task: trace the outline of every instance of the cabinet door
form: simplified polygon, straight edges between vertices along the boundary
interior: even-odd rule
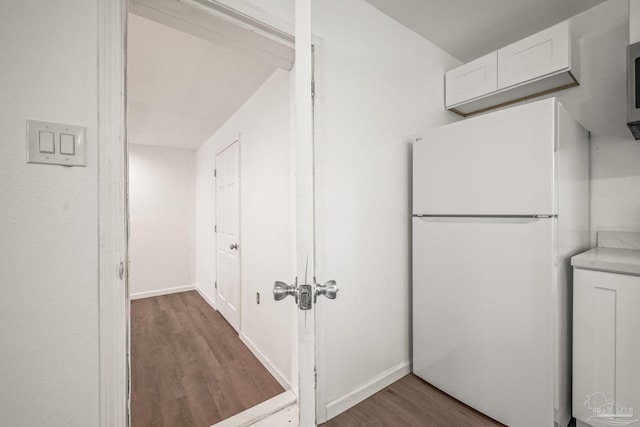
[[[640,408],[640,324],[640,276],[635,276],[580,269],[574,269],[574,323],[573,374],[573,416],[582,421],[593,420],[606,422],[607,413],[599,414],[595,412],[604,405],[609,405],[608,412],[613,411],[620,420],[624,419],[625,408]]]
[[[446,108],[459,103],[465,101],[493,92],[497,90],[497,51],[460,66],[446,73],[445,78],[445,86]]]
[[[567,20],[552,27],[498,50],[498,89],[502,89],[566,69],[570,68],[570,28]]]

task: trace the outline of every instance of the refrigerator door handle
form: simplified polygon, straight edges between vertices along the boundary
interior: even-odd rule
[[[518,215],[508,216],[486,215],[471,216],[465,215],[414,215],[415,218],[427,222],[443,222],[450,223],[454,222],[467,223],[505,223],[524,224],[546,219],[553,219],[557,217],[557,215]]]
[[[428,218],[552,218],[557,217],[557,215],[551,214],[538,214],[516,215],[517,214],[509,215],[487,215],[477,214],[471,215],[467,214],[463,215],[455,214],[414,214],[413,217]]]

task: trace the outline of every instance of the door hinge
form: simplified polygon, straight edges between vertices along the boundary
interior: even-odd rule
[[[127,374],[127,399],[129,403],[131,399],[131,376],[130,357],[131,357],[129,352],[127,352],[126,364]]]
[[[214,177],[217,177],[217,169],[214,169]]]
[[[318,368],[314,367],[314,389],[317,389],[317,369]]]
[[[214,233],[217,233],[217,225],[214,225]]]
[[[214,282],[215,286],[215,289],[217,289],[218,285],[217,286],[217,281]]]
[[[311,92],[312,100],[316,99],[315,98],[316,93],[315,86],[315,80],[312,80],[311,83]]]

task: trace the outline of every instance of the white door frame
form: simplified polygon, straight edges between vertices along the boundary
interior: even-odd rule
[[[299,283],[312,283],[315,276],[315,242],[314,163],[313,129],[312,78],[313,61],[311,27],[311,0],[295,0],[295,34],[296,38],[295,49],[296,58],[295,67],[295,119],[296,213],[296,273]],[[300,427],[316,426],[315,329],[315,320],[316,309],[306,311],[298,310],[298,363],[299,421]]]
[[[326,305],[327,301],[323,301],[313,307],[316,314],[315,358],[316,372],[316,421],[318,424],[326,422],[328,418],[326,392],[326,355],[324,349],[324,345],[326,334],[325,322],[326,314]],[[313,42],[312,74],[314,94],[312,115],[313,115],[313,141],[314,146],[318,141],[322,141],[323,118],[321,108],[317,107],[322,103],[323,97],[323,77],[324,41],[320,38],[312,34]],[[322,265],[316,265],[316,275],[320,281],[326,280],[330,278],[330,272],[323,270]],[[313,168],[318,171],[318,166],[316,163]]]
[[[129,426],[128,401],[129,397],[128,370],[129,361],[128,348],[128,327],[129,311],[127,281],[128,270],[127,247],[127,170],[125,76],[126,55],[125,37],[126,33],[127,5],[126,0],[98,0],[98,161],[99,269],[99,372],[100,426]]]
[[[124,427],[129,425],[129,341],[128,269],[127,239],[128,235],[127,208],[126,69],[127,0],[98,0],[98,138],[99,291],[99,381],[100,427]],[[296,71],[295,76],[295,118],[296,214],[296,274],[302,279],[307,275],[310,281],[314,274],[314,252],[313,147],[311,81],[312,62],[311,41],[311,0],[295,0]],[[294,351],[298,356],[298,376],[297,390],[300,401],[300,427],[315,426],[315,310],[308,312],[298,311],[298,345],[294,342]]]

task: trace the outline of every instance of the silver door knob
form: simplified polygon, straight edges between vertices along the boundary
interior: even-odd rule
[[[339,290],[335,280],[330,280],[321,285],[316,284],[315,291],[314,302],[317,300],[317,296],[322,295],[329,299],[336,299],[337,293]]]
[[[231,250],[238,249],[238,245],[236,242],[235,244],[231,244],[230,247]]]
[[[274,300],[279,301],[289,296],[294,296],[297,304],[297,285],[289,285],[285,283],[277,280],[274,284],[273,292]]]

